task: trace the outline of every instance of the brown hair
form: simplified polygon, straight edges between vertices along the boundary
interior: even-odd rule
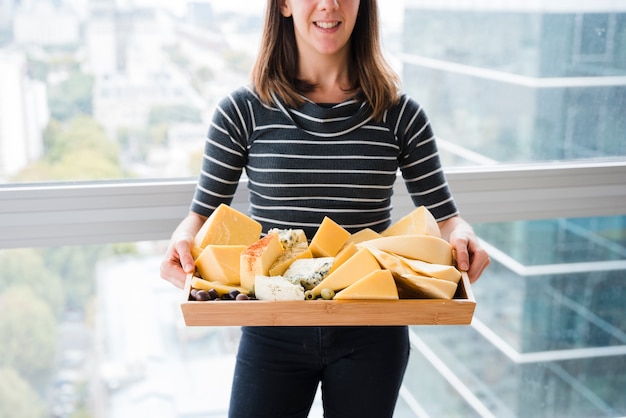
[[[267,0],[264,27],[259,53],[251,73],[252,84],[263,101],[269,104],[273,102],[272,94],[276,94],[287,106],[295,108],[300,107],[304,101],[301,94],[312,91],[316,86],[305,80],[298,79],[298,54],[292,17],[285,18],[281,13],[279,0]],[[385,110],[399,100],[399,78],[383,57],[379,36],[379,24],[377,0],[361,0],[357,19],[350,41],[351,58],[349,71],[353,76],[353,88],[360,91],[363,98],[370,106],[375,119],[380,120]]]

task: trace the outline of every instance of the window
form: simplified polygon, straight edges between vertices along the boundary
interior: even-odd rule
[[[262,12],[259,0],[170,2],[155,0],[132,1],[0,1],[0,201],[0,339],[14,344],[0,344],[0,410],[22,408],[25,417],[111,416],[225,416],[238,332],[236,328],[184,328],[178,305],[181,292],[155,277],[167,238],[188,207],[211,113],[220,98],[245,82],[259,40]],[[380,2],[383,21],[383,45],[393,66],[402,74],[404,89],[423,105],[433,124],[455,197],[493,256],[493,265],[473,289],[478,302],[474,323],[467,327],[412,327],[412,355],[397,409],[398,418],[452,416],[615,417],[625,415],[626,335],[623,276],[626,265],[625,165],[626,157],[626,7],[593,1],[512,3],[420,0]],[[411,205],[401,182],[395,196],[395,216],[401,216]],[[243,184],[234,203],[245,211],[247,203]],[[195,401],[210,392],[211,402]],[[320,415],[318,398],[311,417]]]

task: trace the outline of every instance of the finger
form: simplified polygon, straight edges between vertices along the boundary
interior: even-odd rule
[[[191,254],[191,247],[189,242],[185,241],[180,241],[176,247],[180,264],[184,272],[188,274],[195,272],[195,261]]]

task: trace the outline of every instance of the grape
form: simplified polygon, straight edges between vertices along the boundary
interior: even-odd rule
[[[219,297],[219,296],[218,292],[214,289],[210,289],[208,292],[209,295],[211,300],[218,299]]]
[[[233,289],[229,291],[229,294],[232,299],[236,299],[237,297],[240,293],[240,291],[236,289]]]
[[[204,290],[198,290],[196,293],[196,300],[205,301],[210,300],[211,298],[209,292],[208,292]]]
[[[315,299],[315,298],[312,291],[310,290],[308,290],[304,292],[305,298],[305,300],[311,300]]]
[[[240,293],[236,295],[236,300],[248,300],[250,299],[249,296],[243,293]]]

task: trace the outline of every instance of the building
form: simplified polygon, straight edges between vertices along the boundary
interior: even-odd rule
[[[7,49],[0,49],[0,111],[0,181],[4,182],[9,177],[16,174],[30,162],[35,160],[43,154],[43,146],[42,133],[49,119],[49,111],[47,103],[46,87],[43,83],[28,78],[26,68],[27,63],[25,55],[21,52]]]
[[[563,219],[477,225],[477,230],[488,247],[494,263],[474,289],[478,303],[473,327],[462,329],[416,328],[419,368],[408,374],[406,384],[419,405],[431,416],[563,417],[610,417],[626,415],[626,322],[620,313],[626,294],[622,283],[626,268],[625,216],[609,218]],[[565,2],[543,1],[520,2],[452,0],[445,2],[423,0],[406,2],[403,66],[405,89],[420,101],[428,113],[439,136],[444,160],[459,165],[474,165],[484,163],[524,163],[602,158],[626,155],[626,6],[617,2]],[[622,231],[617,246],[607,231]],[[557,193],[545,199],[558,199]]]

